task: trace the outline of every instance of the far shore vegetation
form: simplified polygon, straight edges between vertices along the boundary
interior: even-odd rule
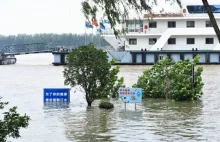
[[[89,34],[74,34],[70,33],[58,34],[41,33],[43,34],[34,34],[32,35],[28,34],[24,34],[12,35],[6,36],[0,35],[0,51],[4,46],[15,45],[27,44],[36,43],[46,43],[50,46],[55,48],[56,47],[61,47],[61,46],[69,48],[75,48],[81,45],[84,45],[89,43],[92,42],[94,43],[95,47],[100,48],[104,48],[110,46],[99,34],[95,35]]]

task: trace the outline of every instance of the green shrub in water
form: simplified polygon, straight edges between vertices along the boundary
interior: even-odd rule
[[[115,107],[114,106],[112,103],[103,101],[99,104],[99,108],[107,109],[111,109]]]
[[[204,83],[203,84],[201,75],[204,68],[200,67],[195,68],[194,77],[194,85],[192,82],[192,70],[196,65],[199,61],[200,56],[196,56],[190,63],[189,59],[184,60],[180,60],[176,64],[172,58],[167,58],[160,61],[155,64],[152,68],[145,71],[144,72],[142,76],[140,76],[136,84],[133,85],[133,87],[141,88],[144,90],[143,97],[161,98],[172,99],[179,101],[190,100],[196,100],[200,98],[203,93],[202,90]]]

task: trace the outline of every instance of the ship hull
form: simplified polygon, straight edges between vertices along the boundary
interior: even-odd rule
[[[194,51],[176,51],[172,50],[174,51],[110,51],[106,52],[108,57],[108,61],[110,62],[113,58],[116,59],[115,65],[152,65],[163,59],[168,57],[172,57],[173,58],[175,62],[177,62],[181,60],[184,60],[188,58],[189,58],[191,62],[193,58],[197,55],[201,56],[200,57],[198,65],[199,64],[204,64],[208,65],[215,64],[220,64],[220,50],[214,50]],[[55,65],[65,65],[67,64],[65,60],[62,60],[63,57],[64,59],[64,53],[58,52],[57,52],[53,54],[55,59],[53,63]],[[66,51],[65,56],[68,56],[68,54]]]
[[[116,60],[115,66],[116,65],[152,65],[163,59],[168,57],[172,57],[173,58],[175,62],[177,62],[181,60],[190,59],[190,61],[197,55],[201,56],[200,57],[198,65],[199,64],[204,64],[208,65],[215,64],[220,64],[220,50],[212,51],[214,50],[210,51],[129,51],[131,52],[126,51],[122,52],[118,51],[111,51],[107,52],[108,58],[109,61],[113,59],[114,57]]]

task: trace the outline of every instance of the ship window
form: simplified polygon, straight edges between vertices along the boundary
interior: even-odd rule
[[[193,38],[187,38],[187,44],[195,44],[195,39]]]
[[[149,38],[149,45],[154,45],[157,41],[157,39],[155,38]]]
[[[130,32],[134,32],[135,30],[131,28],[132,29],[127,30]]]
[[[137,45],[137,39],[129,39],[129,45]]]
[[[212,38],[206,38],[206,44],[214,44],[214,39]]]
[[[175,28],[176,26],[176,21],[168,21],[168,28]]]
[[[194,14],[196,14],[201,13],[199,14],[203,13],[207,13],[207,12],[204,6],[202,5],[188,5],[187,8],[189,13]],[[210,5],[211,9],[213,13],[220,13],[220,5]]]
[[[186,25],[187,23],[187,27],[195,27],[195,21],[187,21]]]
[[[149,28],[157,28],[157,22],[156,21],[153,21],[149,22]]]
[[[212,25],[211,21],[206,21],[206,27],[212,27]]]
[[[171,38],[169,39],[168,40],[168,44],[176,44],[176,38]]]
[[[126,21],[126,30],[129,32],[136,32],[143,31],[143,21],[137,20],[128,20],[130,21]]]

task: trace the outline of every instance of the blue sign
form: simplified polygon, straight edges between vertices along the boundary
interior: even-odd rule
[[[125,103],[142,103],[142,88],[119,88],[119,96],[124,102]]]
[[[44,102],[70,102],[70,89],[68,88],[44,88]]]

